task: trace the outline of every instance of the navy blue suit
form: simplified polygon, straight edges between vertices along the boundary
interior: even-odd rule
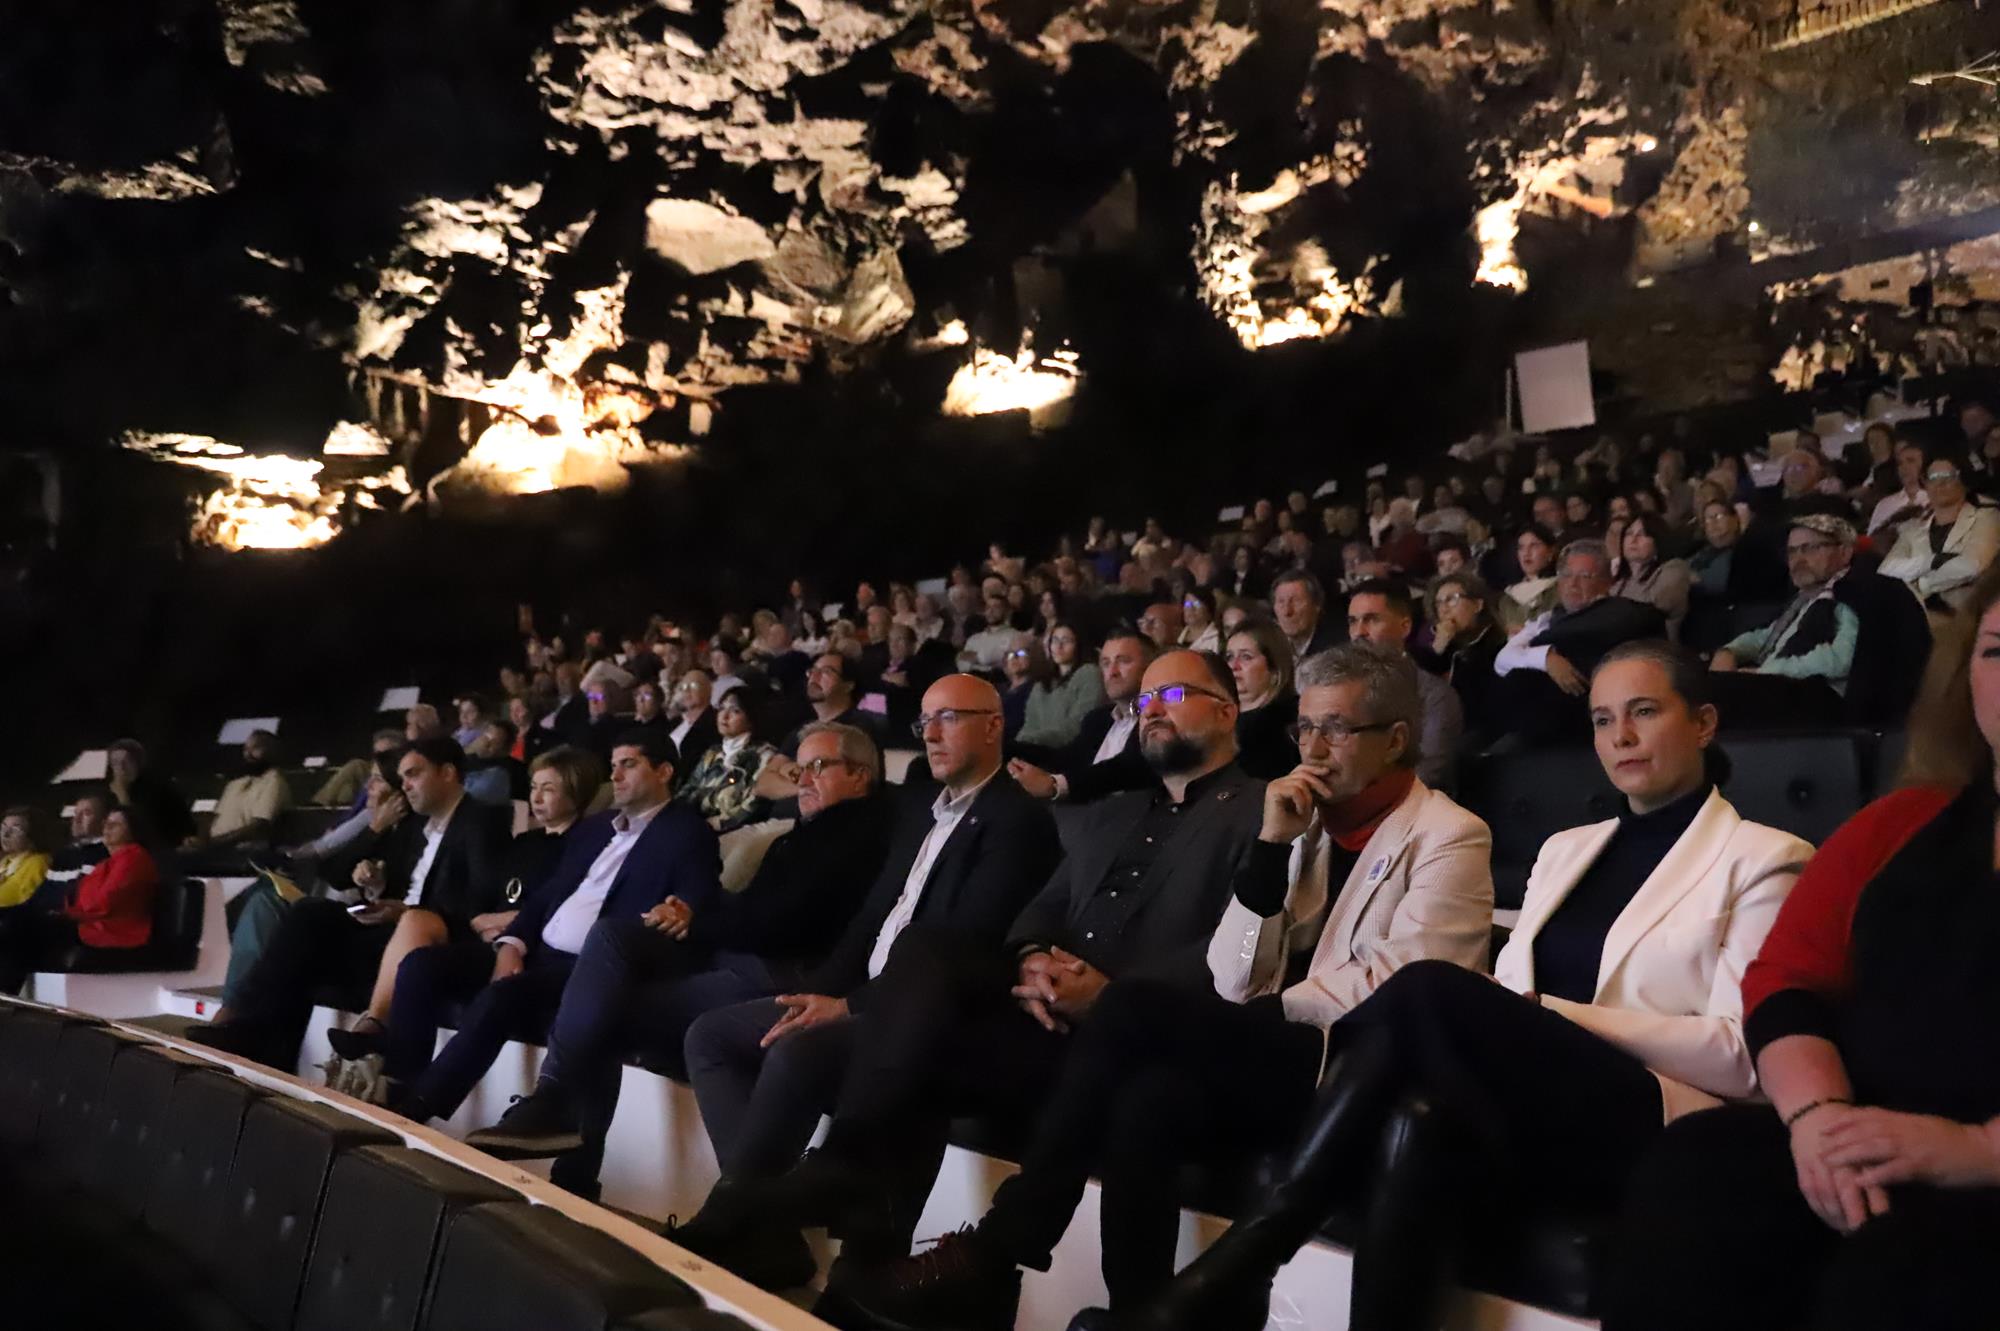
[[[456,1035],[421,1074],[411,1080],[399,1108],[412,1118],[450,1117],[512,1038],[539,1039],[556,1010],[577,956],[544,944],[543,929],[558,909],[574,895],[613,836],[615,813],[605,812],[580,824],[569,833],[558,867],[523,906],[506,935],[524,945],[527,960],[520,973],[485,986],[465,1012]],[[597,918],[637,918],[671,895],[683,899],[699,914],[721,897],[718,837],[699,814],[687,806],[670,803],[655,813],[620,867]],[[395,1014],[399,1025],[408,1018],[429,1024],[430,1014],[405,1011],[406,975],[421,953],[412,954],[398,974]],[[409,984],[410,998],[439,993],[435,985]]]

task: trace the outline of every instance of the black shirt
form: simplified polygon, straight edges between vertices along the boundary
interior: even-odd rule
[[[1186,810],[1217,794],[1218,778],[1232,768],[1226,766],[1188,783],[1181,802],[1175,803],[1163,785],[1155,788],[1144,817],[1119,849],[1080,917],[1073,922],[1075,950],[1087,958],[1124,932],[1141,897],[1135,890],[1146,878],[1179,830]]]
[[[1605,936],[1643,884],[1691,824],[1714,788],[1707,785],[1649,814],[1635,814],[1627,807],[1619,816],[1617,829],[1562,903],[1545,922],[1533,945],[1535,987],[1540,994],[1589,1005],[1595,998]]]

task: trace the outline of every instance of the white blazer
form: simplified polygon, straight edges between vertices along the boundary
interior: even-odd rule
[[[1286,1019],[1328,1029],[1405,963],[1435,957],[1484,973],[1490,951],[1493,901],[1490,832],[1485,822],[1418,779],[1407,797],[1383,819],[1330,904],[1326,871],[1328,838],[1317,816],[1291,848],[1288,892],[1281,914],[1262,918],[1232,897],[1211,941],[1207,959],[1220,996],[1238,1003],[1280,991],[1290,954],[1317,938],[1307,976],[1281,993]]]
[[[1758,1096],[1755,1068],[1742,1034],[1741,980],[1813,847],[1787,832],[1745,821],[1718,791],[1712,791],[1691,824],[1660,862],[1609,930],[1604,943],[1594,999],[1589,1005],[1546,996],[1543,1003],[1643,1062],[1661,1080],[1667,1120],[1726,1101]],[[1535,991],[1533,946],[1538,933],[1608,843],[1618,823],[1612,820],[1559,833],[1545,841],[1530,875],[1518,924],[1495,963],[1494,978],[1519,994]]]
[[[1955,608],[1970,597],[1971,586],[2000,553],[2000,510],[1967,500],[1947,534],[1943,552],[1949,557],[1935,569],[1929,534],[1931,523],[1927,516],[1911,519],[1900,528],[1893,548],[1880,566],[1881,574],[1908,583],[1921,599],[1938,593]]]

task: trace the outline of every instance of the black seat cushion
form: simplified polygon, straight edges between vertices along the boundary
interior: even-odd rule
[[[173,1050],[140,1044],[123,1047],[112,1064],[98,1118],[95,1149],[86,1154],[81,1182],[98,1198],[110,1203],[128,1221],[138,1221],[164,1153],[160,1143],[175,1086],[181,1077],[213,1065]]]
[[[57,1070],[58,1045],[65,1030],[82,1024],[47,1011],[16,1007],[0,1025],[0,1149],[26,1151],[35,1145],[41,1115],[49,1099]]]
[[[1549,749],[1486,756],[1465,765],[1462,783],[1464,805],[1487,822],[1493,838],[1492,863],[1496,908],[1515,909],[1521,905],[1529,872],[1545,841],[1557,832],[1615,817],[1621,801],[1591,749]]]
[[[163,879],[156,892],[153,928],[149,942],[136,948],[96,948],[78,945],[52,952],[38,959],[35,967],[43,972],[104,974],[194,970],[198,962],[207,887],[201,879]]]
[[[664,1306],[699,1306],[700,1298],[679,1279],[609,1236],[548,1208],[521,1203],[490,1203],[461,1212],[450,1224],[426,1326],[427,1331],[603,1331],[619,1319]]]
[[[345,1331],[364,1326],[376,1331],[416,1331],[439,1249],[452,1216],[472,1205],[514,1199],[516,1194],[500,1185],[431,1154],[401,1147],[369,1146],[344,1152],[333,1164],[294,1331]]]
[[[1834,731],[1796,734],[1769,734],[1728,737],[1724,742],[1733,770],[1723,792],[1745,819],[1782,829],[1819,845],[1864,803],[1864,747],[1873,739],[1862,732]]]
[[[217,1285],[233,1305],[259,1325],[281,1329],[291,1325],[333,1163],[343,1151],[363,1146],[399,1144],[400,1139],[381,1127],[324,1104],[272,1097],[253,1104],[248,1111],[227,1189],[227,1203],[217,1235]]]
[[[218,1071],[196,1070],[177,1079],[159,1136],[160,1159],[151,1179],[142,1214],[146,1228],[173,1243],[204,1273],[213,1272],[217,1238],[230,1201],[228,1186],[245,1117],[252,1105],[264,1098],[253,1086]]]
[[[138,1039],[107,1026],[72,1024],[63,1029],[55,1055],[54,1073],[49,1082],[37,1133],[37,1148],[45,1165],[61,1177],[78,1184],[102,1145],[99,1116],[115,1058],[122,1051],[134,1047]]]

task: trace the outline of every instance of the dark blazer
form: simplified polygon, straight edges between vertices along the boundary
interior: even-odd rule
[[[997,945],[1022,906],[1047,879],[1061,855],[1055,823],[1046,805],[1030,796],[1002,770],[983,788],[936,858],[918,905],[914,920],[960,931],[970,940]],[[869,978],[866,970],[880,931],[904,889],[911,868],[932,825],[931,800],[914,790],[902,802],[888,852],[873,886],[832,952],[805,982],[805,991],[847,997],[851,1009],[859,1010]]]
[[[690,775],[706,751],[720,744],[719,732],[715,719],[715,710],[711,704],[689,728],[684,737],[677,745],[680,757],[676,770],[678,779],[683,779]],[[667,728],[669,736],[680,723],[676,721]]]
[[[463,799],[446,828],[424,883],[421,906],[459,925],[482,910],[497,882],[503,881],[513,810],[481,803],[468,795]],[[428,819],[412,813],[401,819],[385,836],[379,854],[383,858],[387,883],[384,898],[400,900],[407,896],[414,870],[426,846],[424,832]]]
[[[1666,637],[1666,618],[1659,608],[1616,595],[1605,597],[1574,614],[1557,618],[1535,639],[1533,645],[1553,647],[1587,678],[1610,649],[1630,641]]]
[[[653,817],[624,861],[598,916],[639,916],[671,895],[689,904],[697,917],[721,896],[718,837],[699,813],[687,806],[670,802]],[[506,934],[524,943],[530,951],[541,945],[542,929],[553,914],[579,888],[597,858],[613,839],[616,810],[607,810],[578,824],[567,834],[563,854],[553,873],[527,900]]]
[[[1117,792],[1152,787],[1157,780],[1141,754],[1139,728],[1135,726],[1123,750],[1101,764],[1094,761],[1098,749],[1113,723],[1113,705],[1107,704],[1084,715],[1077,734],[1068,744],[1054,748],[1038,745],[1016,745],[1010,754],[1067,779],[1071,803],[1086,803]]]
[[[1255,779],[1268,781],[1287,774],[1299,765],[1299,749],[1286,730],[1298,717],[1298,697],[1289,690],[1260,709],[1240,712],[1237,726],[1238,766]]]
[[[1915,698],[1931,651],[1932,637],[1928,614],[1903,583],[1878,573],[1852,568],[1834,584],[1834,596],[1856,612],[1860,625],[1844,698],[1846,718],[1851,724],[1870,726],[1900,726]]]
[[[844,801],[797,825],[770,845],[754,876],[740,892],[723,894],[710,908],[693,916],[687,941],[694,946],[754,954],[768,959],[813,963],[823,958],[839,939],[875,881],[890,846],[894,809],[890,795],[880,792],[864,798]]]
[[[1209,944],[1229,900],[1234,876],[1246,861],[1262,825],[1263,784],[1232,765],[1221,770],[1184,813],[1174,835],[1134,891],[1139,898],[1116,933],[1086,937],[1080,920],[1127,840],[1138,835],[1156,791],[1123,793],[1104,800],[1082,815],[1087,820],[1070,835],[1071,852],[1037,896],[1021,912],[1007,933],[1012,949],[1059,945],[1116,979],[1140,976],[1163,979],[1209,990],[1213,983],[1206,961]]]

